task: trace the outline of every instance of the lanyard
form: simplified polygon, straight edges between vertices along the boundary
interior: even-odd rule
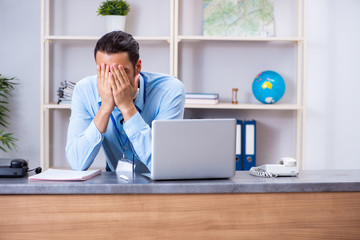
[[[112,114],[111,115],[111,119],[113,123],[115,128],[120,140],[122,145],[123,145],[124,150],[125,150],[125,146],[128,141],[128,136],[125,141],[125,142],[122,141],[120,132],[118,128],[115,120]]]

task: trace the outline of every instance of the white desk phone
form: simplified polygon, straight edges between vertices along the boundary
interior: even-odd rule
[[[250,170],[250,174],[255,176],[266,177],[290,176],[297,176],[299,173],[299,168],[298,168],[296,160],[293,158],[287,157],[283,157],[285,158],[281,158],[278,162],[278,164],[267,164],[256,167],[252,167]]]

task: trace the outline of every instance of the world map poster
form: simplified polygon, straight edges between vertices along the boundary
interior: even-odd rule
[[[250,37],[254,36],[265,37],[270,37],[275,35],[274,8],[273,0],[203,0],[203,14],[204,18],[203,23],[203,34],[206,36],[231,36]]]

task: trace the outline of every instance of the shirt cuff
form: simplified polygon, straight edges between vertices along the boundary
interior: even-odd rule
[[[139,112],[137,112],[129,119],[124,124],[124,128],[126,133],[129,138],[129,139],[136,134],[139,129],[142,129],[144,124],[146,124],[141,116]]]
[[[94,122],[94,120],[93,119],[89,126],[87,130],[84,132],[84,136],[85,136],[89,143],[93,143],[98,144],[103,138],[103,133],[102,135],[96,126]]]

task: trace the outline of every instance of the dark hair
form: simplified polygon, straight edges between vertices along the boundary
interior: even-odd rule
[[[126,52],[128,53],[129,59],[135,69],[136,64],[139,59],[139,45],[137,41],[131,36],[133,35],[120,31],[114,31],[106,34],[100,38],[96,44],[94,51],[94,56],[96,61],[96,55],[98,51],[103,52],[101,53],[111,54],[115,53]]]

